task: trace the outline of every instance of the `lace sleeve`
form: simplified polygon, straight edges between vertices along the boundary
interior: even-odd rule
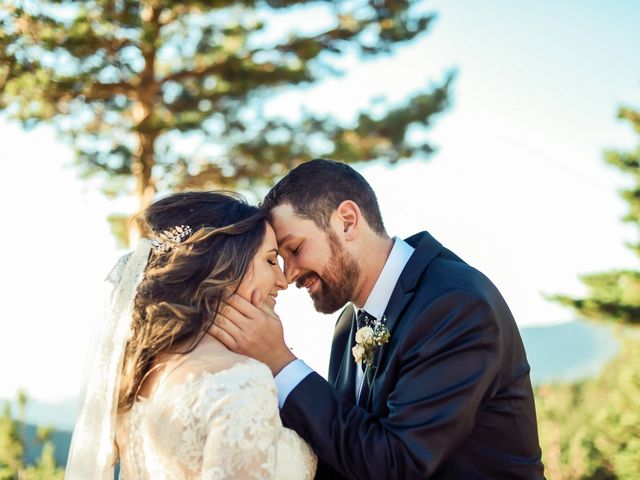
[[[277,399],[273,377],[267,367],[257,362],[247,362],[212,376],[203,385],[203,394],[211,406],[207,423],[209,427],[204,446],[202,465],[202,478],[207,480],[222,479],[266,479],[275,477],[276,455],[276,448],[278,437],[282,429],[277,403]]]
[[[179,372],[171,376],[172,381],[159,388],[153,398],[137,403],[131,413],[121,419],[119,441],[121,448],[121,473],[128,478],[163,480],[179,478],[188,480],[247,479],[282,479],[311,480],[315,474],[316,458],[307,444],[294,432],[283,427],[279,414],[275,383],[268,367],[254,360],[247,359],[225,369],[214,372],[201,370],[194,361]]]

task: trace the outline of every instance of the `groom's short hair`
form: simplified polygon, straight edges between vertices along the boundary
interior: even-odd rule
[[[282,204],[290,204],[295,212],[299,215],[313,220],[318,226],[324,230],[328,228],[331,215],[344,200],[352,200],[358,205],[366,221],[375,232],[380,235],[386,234],[376,195],[367,181],[355,170],[346,163],[323,159],[315,159],[298,166],[292,170],[269,191],[261,205],[265,210],[269,211]]]

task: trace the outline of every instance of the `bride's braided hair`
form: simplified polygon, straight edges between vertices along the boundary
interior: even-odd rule
[[[171,195],[155,202],[142,214],[147,227],[156,234],[179,225],[189,225],[191,233],[167,251],[155,250],[151,254],[135,300],[132,322],[132,335],[126,346],[118,404],[118,412],[126,412],[131,408],[146,376],[159,353],[174,352],[173,346],[181,345],[180,353],[188,353],[196,347],[211,326],[221,301],[237,288],[263,240],[266,229],[266,218],[263,210],[248,204],[242,196],[231,192],[184,192]]]

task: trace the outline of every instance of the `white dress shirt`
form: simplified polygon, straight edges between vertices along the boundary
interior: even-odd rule
[[[364,305],[364,310],[376,318],[381,318],[388,304],[394,288],[402,272],[415,249],[398,237],[394,237],[394,245],[376,282]],[[308,375],[314,371],[300,359],[296,359],[285,367],[275,378],[278,394],[279,407],[282,407],[291,391]],[[358,399],[364,378],[364,373],[359,366],[356,370],[356,397]]]

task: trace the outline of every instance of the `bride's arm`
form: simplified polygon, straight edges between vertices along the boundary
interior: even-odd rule
[[[224,355],[225,361],[208,356],[198,360],[193,359],[170,373],[168,382],[157,389],[154,403],[161,407],[151,420],[155,430],[153,435],[159,447],[158,454],[151,465],[166,473],[169,468],[163,464],[172,459],[174,473],[173,477],[194,480],[233,479],[262,479],[285,478],[312,479],[315,473],[315,457],[309,446],[294,432],[283,427],[279,413],[275,383],[268,367],[260,362],[244,358],[237,362]]]
[[[279,416],[275,389],[270,371],[267,366],[251,361],[239,364],[227,370],[206,377],[202,392],[211,406],[207,417],[208,431],[204,446],[202,466],[202,479],[263,479],[274,478],[276,467],[276,456],[278,439],[283,428]]]

